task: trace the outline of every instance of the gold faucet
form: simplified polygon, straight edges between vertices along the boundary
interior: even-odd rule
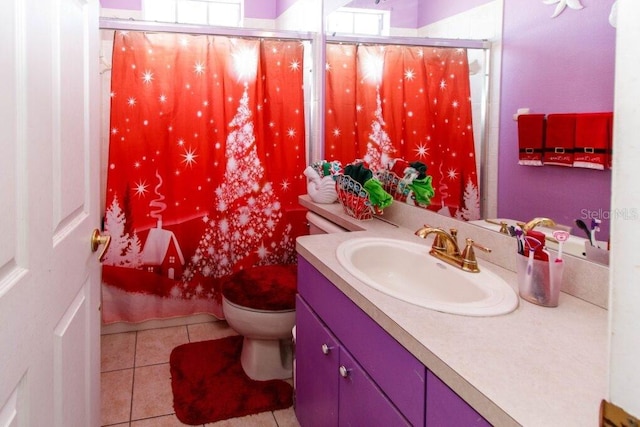
[[[510,234],[508,228],[508,223],[504,221],[500,221],[491,219],[485,219],[485,222],[496,225],[500,226],[499,232],[503,234]]]
[[[520,225],[525,234],[529,231],[534,229],[537,226],[555,227],[556,223],[551,219],[544,217],[536,217],[528,222],[521,225],[520,223],[517,225]]]
[[[478,264],[475,256],[474,247],[478,248],[486,252],[492,252],[489,248],[476,244],[472,239],[466,239],[466,246],[461,254],[457,241],[457,230],[452,228],[450,234],[442,229],[425,225],[414,233],[419,237],[424,238],[431,234],[436,234],[429,254],[449,264],[469,272],[479,272]]]

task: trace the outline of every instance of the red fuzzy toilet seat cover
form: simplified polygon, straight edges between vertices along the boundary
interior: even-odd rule
[[[297,289],[297,265],[270,265],[253,267],[239,271],[225,278],[222,283],[222,294],[229,301],[238,305],[259,310],[268,310],[272,311],[291,310],[295,309],[295,297]]]

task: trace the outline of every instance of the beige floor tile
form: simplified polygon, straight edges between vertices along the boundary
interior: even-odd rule
[[[131,422],[131,427],[180,427],[187,426],[187,424],[184,424],[177,419],[175,415],[169,415],[167,416],[157,417],[140,420]]]
[[[189,342],[193,342],[220,339],[228,336],[237,335],[237,332],[232,329],[227,323],[226,321],[216,321],[212,322],[201,323],[188,325]]]
[[[122,370],[107,372],[101,374],[101,425],[105,425],[128,422],[130,417],[132,393],[133,369]]]
[[[101,372],[105,372],[122,369],[133,368],[134,364],[136,333],[134,332],[123,333],[104,335],[101,336]]]
[[[162,364],[135,368],[131,420],[138,420],[147,418],[173,414],[173,397],[171,387],[170,368],[168,363]]]
[[[279,427],[271,411],[261,413],[243,417],[230,419],[212,423],[205,424],[205,427]]]
[[[135,361],[135,366],[137,367],[169,362],[169,357],[172,349],[179,345],[189,343],[186,326],[173,327],[140,331],[137,332],[137,337]]]
[[[278,427],[301,427],[296,417],[294,408],[291,407],[283,410],[274,411],[273,414],[277,422]]]

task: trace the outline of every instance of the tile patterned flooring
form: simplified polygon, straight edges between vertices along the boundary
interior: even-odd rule
[[[129,332],[101,335],[101,425],[112,427],[172,427],[185,426],[176,417],[173,408],[169,363],[169,358],[172,348],[185,343],[222,338],[237,334],[223,321]],[[300,427],[292,407],[284,410],[263,413],[206,424],[205,427]]]

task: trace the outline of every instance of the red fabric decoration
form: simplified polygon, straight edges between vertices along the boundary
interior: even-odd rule
[[[222,283],[222,293],[227,300],[238,305],[259,310],[295,310],[295,297],[297,289],[297,265],[272,265],[270,266],[258,266],[239,271],[224,279]]]
[[[404,159],[395,159],[390,163],[391,165],[391,172],[393,172],[397,177],[402,178],[405,176],[405,171],[410,165],[408,161]]]
[[[607,166],[610,170],[612,168],[613,152],[613,116],[611,117],[610,126],[610,135],[607,154]]]
[[[610,162],[608,158],[611,145],[611,133],[613,113],[586,113],[576,115],[576,129],[574,157],[573,167],[580,167],[603,170]]]
[[[196,342],[182,345],[174,348],[170,356],[170,368],[174,407],[176,416],[183,424],[200,425],[226,419],[244,416],[257,413],[287,408],[292,405],[293,386],[282,380],[252,381],[243,371],[240,361],[243,336],[232,336],[217,340]]]
[[[572,166],[574,157],[576,117],[576,114],[548,114],[547,119],[546,132],[545,151],[543,159],[544,164],[563,166]]]
[[[519,155],[519,165],[543,166],[543,157],[545,130],[545,114],[523,114],[518,116],[518,133]]]

